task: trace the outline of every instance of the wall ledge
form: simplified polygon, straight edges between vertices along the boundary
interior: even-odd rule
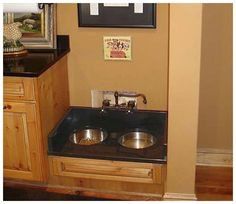
[[[232,150],[217,149],[211,148],[198,148],[197,153],[197,165],[202,166],[213,166],[228,167],[232,167],[232,161],[233,159]]]
[[[190,200],[194,201],[197,200],[196,194],[191,194],[175,193],[165,193],[163,197],[163,200],[166,201],[171,201],[186,200]]]

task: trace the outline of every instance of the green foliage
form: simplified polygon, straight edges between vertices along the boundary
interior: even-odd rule
[[[41,16],[41,14],[35,13],[29,13],[29,14],[16,18],[14,18],[14,21],[17,22],[22,22],[26,19],[40,20]]]
[[[24,45],[18,40],[16,40],[15,45],[16,43],[16,47],[20,47]]]
[[[23,45],[19,40],[13,41],[15,40],[7,40],[4,35],[4,39],[3,46],[5,48],[17,48],[23,46]]]
[[[24,24],[21,26],[20,27],[21,32],[36,32],[34,33],[39,32],[40,32],[41,29],[40,24],[36,24],[36,28],[35,26],[32,28],[31,28],[26,24]]]
[[[11,48],[12,47],[12,43],[8,41],[6,42],[4,42],[3,47],[6,48]]]

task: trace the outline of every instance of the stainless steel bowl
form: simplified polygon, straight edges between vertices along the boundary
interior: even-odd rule
[[[100,143],[106,139],[107,135],[106,131],[102,130],[104,129],[96,128],[85,128],[87,129],[83,129],[79,130],[71,135],[70,138],[69,138],[72,143],[82,145],[91,145],[95,144]]]
[[[119,139],[119,141],[120,145],[124,146],[124,147],[136,149],[141,149],[149,147],[153,145],[157,142],[157,139],[152,135],[148,133],[139,131],[133,131],[135,132],[130,132],[121,136]]]

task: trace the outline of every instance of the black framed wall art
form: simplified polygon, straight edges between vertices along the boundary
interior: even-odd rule
[[[130,28],[156,28],[156,3],[122,3],[118,4],[112,3],[82,3],[78,5],[78,27],[97,27]]]

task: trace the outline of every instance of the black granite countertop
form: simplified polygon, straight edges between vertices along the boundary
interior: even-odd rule
[[[42,50],[32,49],[28,49],[28,54],[22,56],[10,57],[4,57],[3,60],[3,75],[5,76],[26,77],[37,77],[39,76],[64,56],[68,53],[70,52],[69,43],[69,36],[57,36],[57,49],[46,49]]]
[[[130,114],[123,110],[106,110],[105,114],[100,114],[100,109],[96,108],[75,107],[71,107],[69,111],[51,132],[48,138],[48,155],[85,158],[101,159],[125,161],[145,162],[156,163],[166,163],[166,156],[167,152],[166,147],[167,113],[162,111],[149,111],[135,110]],[[132,149],[121,146],[118,142],[119,137],[125,133],[134,130],[139,130],[151,133],[151,134],[157,138],[157,143],[150,147],[142,149]],[[91,145],[80,145],[72,143],[69,139],[70,135],[77,130],[87,126],[92,127],[98,127],[107,130],[108,136],[102,143]]]

